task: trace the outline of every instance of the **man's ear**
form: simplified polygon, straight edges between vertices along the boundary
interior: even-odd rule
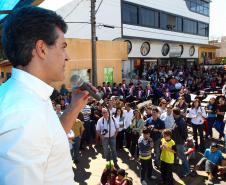
[[[41,59],[45,59],[47,55],[47,51],[48,52],[46,43],[42,40],[38,40],[36,43],[35,48],[37,56],[41,58]]]

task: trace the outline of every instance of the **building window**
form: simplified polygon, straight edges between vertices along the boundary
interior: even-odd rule
[[[196,34],[197,34],[197,22],[192,20],[186,19],[184,19],[183,22],[183,30],[185,33]]]
[[[182,32],[183,31],[182,26],[183,26],[183,22],[181,17],[176,17],[176,26],[175,24],[176,28],[175,26],[175,31]]]
[[[170,50],[170,47],[168,43],[165,43],[162,48],[162,54],[163,56],[167,56]]]
[[[169,13],[136,4],[131,4],[133,3],[123,1],[122,8],[122,23],[153,28],[161,29],[171,31],[175,31],[183,33],[186,33],[208,37],[209,35],[209,24],[207,23],[198,22],[198,21],[187,18],[182,17],[177,15],[173,15]],[[197,4],[198,0],[187,0],[186,2],[188,3],[190,8],[191,6],[194,11],[198,9],[202,12],[204,12],[206,8],[202,8],[204,7],[209,8],[209,3],[205,4],[199,3]]]
[[[127,50],[128,54],[131,52],[132,48],[132,44],[130,40],[125,40],[126,44],[127,42],[127,46],[128,52]]]
[[[139,15],[139,21],[140,25],[144,26],[153,27],[159,27],[159,19],[158,12],[147,8],[142,8],[144,7],[140,8]]]
[[[193,46],[191,46],[189,50],[189,54],[190,56],[194,56],[195,51],[195,47]]]
[[[176,23],[177,17],[172,15],[171,15],[161,12],[160,15],[160,28],[167,30],[174,31],[178,31],[176,30],[177,28],[177,21]]]
[[[207,16],[209,16],[209,2],[207,2],[204,0],[186,0],[186,4],[189,10],[190,10],[197,13]]]
[[[150,43],[148,42],[144,42],[141,46],[140,51],[143,56],[149,55],[148,54],[150,50]]]
[[[208,37],[209,35],[209,25],[204,23],[198,22],[198,35],[204,36]]]
[[[128,3],[124,3],[123,6],[123,21],[124,23],[133,24],[138,24],[138,6],[129,4]]]

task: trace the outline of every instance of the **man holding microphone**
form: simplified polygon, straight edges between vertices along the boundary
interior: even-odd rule
[[[64,35],[67,29],[67,25],[61,17],[52,11],[36,7],[25,7],[14,12],[8,16],[3,29],[2,43],[7,57],[13,66],[11,78],[0,87],[0,185],[74,185],[72,166],[72,162],[66,133],[67,134],[71,129],[75,120],[82,108],[86,105],[88,97],[88,92],[79,90],[73,92],[71,104],[59,119],[52,107],[50,99],[53,89],[50,85],[53,82],[64,80],[64,71],[66,63],[69,59],[66,50],[67,44],[65,40]]]

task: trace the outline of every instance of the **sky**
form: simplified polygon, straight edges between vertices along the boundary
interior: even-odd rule
[[[217,39],[218,39],[222,36],[226,36],[226,0],[212,0],[212,1],[210,5],[210,40]]]
[[[56,10],[68,3],[74,0],[44,0],[44,2],[40,4],[40,8],[41,7],[53,10],[55,11]]]
[[[212,1],[210,4],[210,34],[209,39],[211,40],[216,39],[220,39],[221,36],[226,36],[226,0],[210,0]],[[46,0],[39,6],[46,8],[53,9],[51,10],[56,10],[66,4],[74,0]]]

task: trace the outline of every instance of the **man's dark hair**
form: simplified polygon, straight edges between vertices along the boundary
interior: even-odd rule
[[[181,114],[180,109],[175,107],[174,109],[173,107],[173,112],[174,114],[179,116]]]
[[[31,61],[32,57],[32,51],[35,47],[37,41],[42,40],[49,46],[54,45],[58,37],[56,30],[57,26],[62,32],[66,33],[67,29],[67,26],[62,17],[58,15],[53,11],[45,9],[38,7],[31,6],[27,6],[17,10],[7,17],[6,21],[4,24],[3,34],[2,41],[5,53],[7,57],[14,67],[20,66],[26,66]]]
[[[151,130],[149,128],[145,127],[144,127],[142,131],[143,134],[147,134],[151,132]]]

